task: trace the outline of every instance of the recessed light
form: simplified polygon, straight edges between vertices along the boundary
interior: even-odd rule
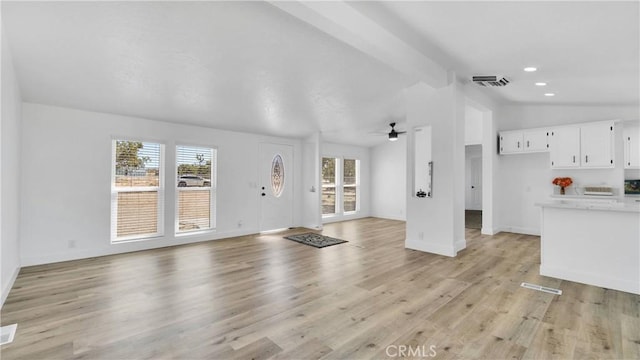
[[[548,84],[545,82],[536,82],[535,85],[538,86],[545,86]]]
[[[537,71],[537,68],[535,67],[525,67],[524,70],[526,72],[533,72]]]
[[[551,97],[555,96],[555,93],[545,93],[544,96]]]

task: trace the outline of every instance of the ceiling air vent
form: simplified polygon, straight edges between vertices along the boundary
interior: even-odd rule
[[[490,87],[500,87],[505,86],[509,84],[509,80],[502,76],[473,76],[472,81],[477,84],[481,86]]]

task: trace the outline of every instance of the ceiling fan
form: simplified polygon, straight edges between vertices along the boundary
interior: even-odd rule
[[[391,126],[391,130],[388,134],[388,137],[389,141],[397,141],[398,139],[398,135],[406,133],[406,131],[396,131],[395,128],[396,123],[394,122],[393,122],[389,124]]]

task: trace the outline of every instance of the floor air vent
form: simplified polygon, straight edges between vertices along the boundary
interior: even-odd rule
[[[4,326],[0,328],[1,331],[0,336],[0,345],[2,345],[13,342],[15,334],[17,328],[17,324],[12,324],[10,325]]]
[[[502,76],[473,76],[472,79],[473,82],[481,86],[488,87],[500,87],[505,86],[509,84],[509,80]]]
[[[551,288],[545,287],[539,285],[522,282],[521,287],[522,287],[535,290],[553,294],[556,295],[562,295],[562,291],[558,289]]]

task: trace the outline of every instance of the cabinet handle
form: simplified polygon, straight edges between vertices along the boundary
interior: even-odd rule
[[[520,143],[518,140],[517,144],[517,148],[520,148]]]
[[[585,163],[588,163],[588,155],[585,155]]]
[[[574,155],[572,160],[573,162],[574,164],[575,162],[575,155]]]
[[[526,143],[527,148],[529,148],[530,147],[530,143],[528,139]]]

